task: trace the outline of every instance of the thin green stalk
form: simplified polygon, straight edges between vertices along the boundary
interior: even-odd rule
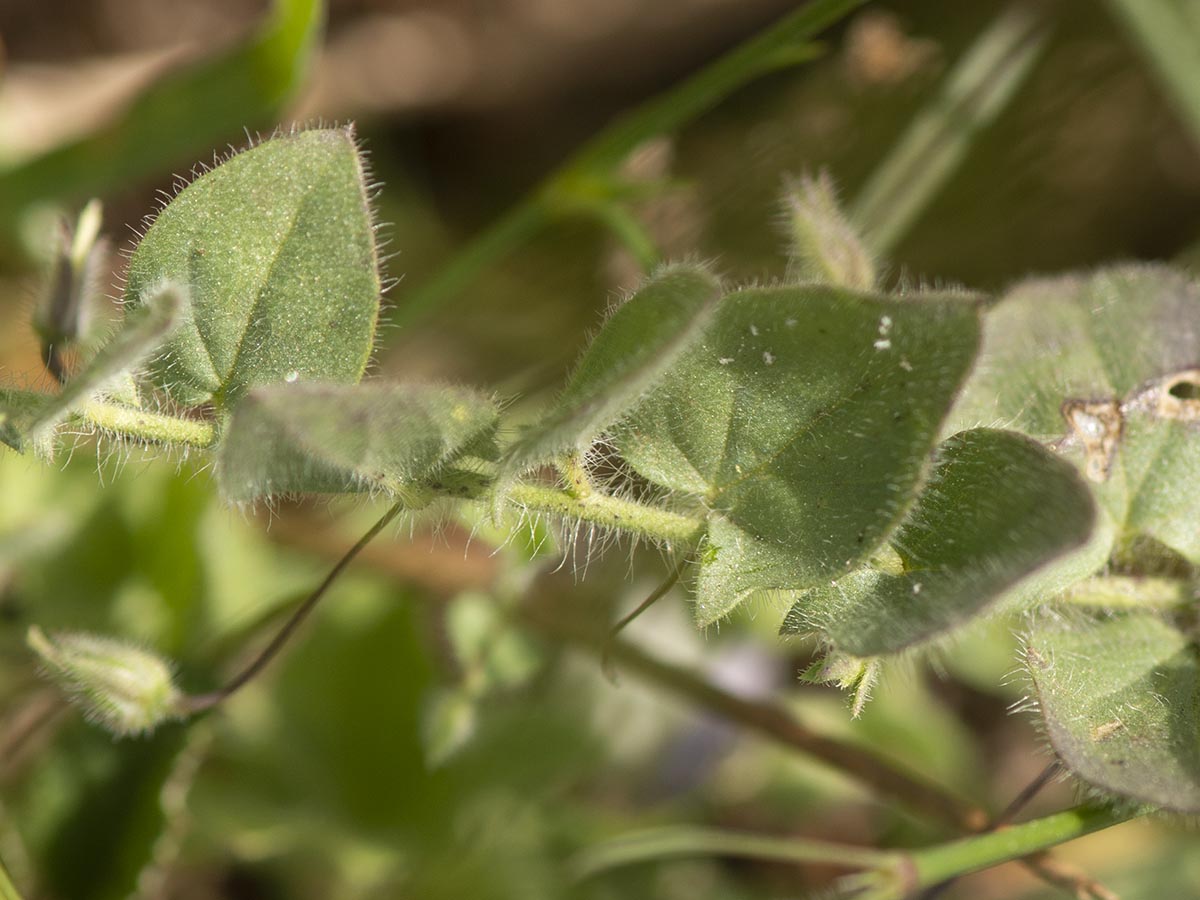
[[[1026,78],[1046,44],[1047,32],[1038,17],[1025,6],[1013,6],[1002,13],[978,38],[948,76],[939,94],[911,120],[909,127],[860,192],[851,214],[873,252],[882,255],[894,247],[962,163],[975,136],[995,120]]]
[[[1106,806],[1085,805],[993,832],[965,838],[907,854],[894,871],[872,882],[871,890],[861,895],[860,900],[904,900],[917,892],[949,880],[1003,863],[1021,859],[1094,832],[1118,825],[1142,815],[1144,811],[1127,809],[1119,810]]]
[[[609,655],[612,645],[624,629],[670,592],[680,579],[687,561],[687,556],[681,556],[672,567],[666,578],[633,610],[622,618],[609,630],[607,639],[601,652],[600,661],[602,670],[611,681],[616,682],[616,670]]]
[[[623,205],[617,202],[600,203],[595,210],[597,220],[606,226],[612,235],[631,253],[639,266],[645,272],[650,272],[662,262],[662,255],[653,238],[637,218]]]
[[[540,203],[534,198],[530,198],[509,211],[461,249],[433,276],[411,292],[391,316],[392,324],[406,326],[413,324],[435,309],[448,299],[459,295],[482,273],[518,249],[539,233],[547,221],[547,217]]]
[[[1191,0],[1175,3],[1170,0],[1107,0],[1111,12],[1128,30],[1142,51],[1196,140],[1200,143],[1200,19]]]
[[[438,274],[415,289],[392,317],[393,324],[409,326],[461,294],[478,276],[529,240],[556,211],[579,211],[581,199],[593,200],[597,183],[612,181],[612,174],[634,149],[652,138],[679,129],[760,75],[812,59],[815,54],[808,40],[866,2],[862,0],[814,0],[732,50],[675,87],[627,113],[587,143],[532,191],[531,195],[458,252]],[[618,232],[619,240],[628,237]]]
[[[99,401],[93,401],[86,404],[77,417],[79,421],[121,436],[157,443],[180,444],[203,449],[213,446],[217,439],[217,429],[213,423],[201,420],[179,418]]]
[[[188,696],[183,699],[181,713],[188,715],[194,715],[208,710],[223,702],[259,675],[282,650],[290,638],[314,610],[333,585],[362,550],[390,524],[406,507],[403,502],[398,502],[389,508],[381,518],[337,561],[325,578],[293,612],[268,644],[237,674],[219,689],[205,694]]]
[[[650,100],[618,119],[611,126],[584,145],[552,178],[568,178],[579,172],[611,171],[623,162],[630,152],[651,138],[675,131],[717,105],[737,90],[763,74],[813,59],[813,48],[807,42],[863,4],[867,0],[814,0],[786,16],[759,35],[741,44],[672,89]]]
[[[614,868],[665,859],[719,856],[798,864],[814,863],[854,869],[881,869],[896,865],[899,857],[897,853],[807,839],[771,836],[722,830],[690,827],[661,827],[633,833],[591,847],[579,854],[570,864],[576,878],[582,880]]]

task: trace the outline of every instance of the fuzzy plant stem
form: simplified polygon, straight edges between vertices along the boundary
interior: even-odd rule
[[[109,433],[146,442],[181,445],[203,449],[213,446],[217,440],[217,429],[213,423],[201,420],[179,418],[172,416],[149,412],[106,402],[93,401],[86,404],[74,418],[78,422],[98,428]]]
[[[518,482],[508,489],[505,498],[507,503],[521,509],[589,523],[673,546],[691,546],[698,542],[704,531],[705,523],[702,519],[593,491],[582,495],[575,487],[569,490],[541,484]],[[451,469],[429,486],[434,492],[458,499],[488,501],[493,490],[493,480],[488,475],[461,469]]]

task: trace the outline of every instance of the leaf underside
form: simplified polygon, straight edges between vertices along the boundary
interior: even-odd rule
[[[189,286],[192,314],[166,343],[151,371],[151,381],[179,404],[230,406],[252,386],[297,378],[350,384],[360,380],[371,351],[379,305],[380,287],[372,222],[361,164],[351,132],[336,128],[283,135],[242,152],[190,183],[163,209],[132,254],[125,300],[138,305],[148,289],[167,279]]]
[[[865,568],[800,595],[784,622],[783,633],[823,632],[837,650],[858,656],[891,654],[941,634],[966,621],[1050,563],[1083,546],[1093,531],[1094,509],[1089,490],[1071,465],[1025,437],[1009,432],[981,429],[956,434],[941,446],[936,468],[911,514],[889,540],[903,567],[898,573]]]
[[[1050,742],[1069,770],[1101,789],[1134,800],[1185,813],[1200,813],[1200,654],[1194,641],[1165,619],[1142,611],[1104,618],[1041,618],[1027,638],[1026,659]]]
[[[697,618],[703,625],[722,617],[753,591],[768,588],[804,588],[843,573],[873,551],[903,516],[924,478],[940,426],[974,358],[979,336],[978,305],[971,297],[951,295],[880,297],[819,285],[744,290],[724,297],[702,340],[693,345],[613,433],[623,457],[649,481],[701,501],[712,511],[697,584]]]
[[[632,405],[665,374],[681,353],[701,335],[713,312],[721,289],[717,279],[700,266],[676,265],[661,270],[613,313],[585,352],[552,410],[506,451],[501,482],[568,450],[583,449]]]
[[[233,502],[251,501],[261,497],[303,493],[337,493],[401,488],[422,481],[462,455],[493,456],[497,409],[492,399],[465,388],[371,382],[355,386],[288,383],[255,389],[237,406],[223,441],[217,473],[224,496]]]

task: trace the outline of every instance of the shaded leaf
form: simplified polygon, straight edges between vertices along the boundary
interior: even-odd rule
[[[1035,688],[1047,734],[1057,754],[1072,772],[1100,789],[1137,801],[1187,813],[1200,813],[1200,660],[1195,642],[1168,622],[1151,614],[1133,613],[1108,618],[1074,619],[1044,617],[1034,625],[1027,639],[1025,661]]]
[[[170,279],[189,285],[192,314],[166,344],[151,373],[153,382],[179,403],[192,405],[211,401],[229,407],[251,386],[298,378],[343,383],[359,381],[371,351],[379,305],[380,287],[372,222],[361,162],[350,130],[312,130],[280,136],[242,152],[188,185],[163,209],[134,252],[130,262],[126,297],[137,304],[148,286]]]
[[[843,573],[872,552],[901,519],[924,479],[941,424],[974,357],[979,329],[977,303],[965,296],[875,297],[822,285],[746,290],[726,296],[703,340],[685,352],[666,377],[613,433],[622,455],[640,474],[659,485],[694,498],[714,510],[699,573],[697,615],[701,624],[719,619],[756,588],[803,588]]]
[[[1095,512],[1089,490],[1072,466],[1022,435],[983,429],[959,433],[940,448],[938,464],[911,515],[889,540],[899,558],[900,572],[867,567],[800,595],[782,627],[785,633],[823,632],[839,651],[857,656],[887,655],[936,636],[971,618],[1010,590],[1031,594],[1051,589],[1044,578],[1027,579],[1037,571],[1057,577],[1060,587],[1088,574],[1104,561],[1085,554],[1082,563],[1047,573],[1044,567],[1086,544],[1092,532]]]
[[[1164,266],[1122,266],[1084,277],[1074,276],[1030,281],[1014,289],[986,317],[984,342],[976,371],[954,416],[954,427],[999,423],[1045,442],[1059,442],[1058,448],[1083,469],[1112,525],[1115,540],[1124,544],[1140,534],[1152,537],[1194,562],[1200,562],[1200,533],[1191,514],[1200,488],[1200,404],[1195,398],[1200,378],[1200,289],[1182,274]]]
[[[497,409],[493,400],[468,389],[441,386],[370,383],[357,386],[287,383],[253,390],[236,409],[221,448],[218,471],[221,490],[229,501],[246,501],[279,494],[352,492],[379,488],[397,490],[429,478],[443,466],[465,454],[484,456],[493,454]]]
[[[585,448],[601,431],[612,424],[667,372],[679,355],[701,335],[713,312],[721,290],[718,280],[701,266],[681,265],[663,268],[612,314],[584,354],[552,410],[508,449],[503,462],[501,482],[564,451]]]
[[[28,426],[38,411],[50,399],[52,395],[9,388],[0,388],[0,442],[22,453],[29,441]]]
[[[45,833],[31,836],[40,870],[47,880],[45,888],[56,896],[92,900],[122,900],[135,892],[140,874],[148,863],[167,823],[161,795],[186,746],[187,733],[182,726],[170,726],[146,740],[114,743],[111,737],[87,726],[85,735],[74,731],[56,748],[31,787],[29,799],[34,817],[46,817],[46,810],[37,810],[37,797],[68,787],[71,793],[49,815]]]
[[[47,436],[53,428],[96,396],[111,386],[124,388],[124,378],[134,369],[144,364],[164,343],[187,315],[186,291],[179,284],[164,282],[150,288],[137,306],[129,310],[121,327],[96,353],[81,370],[66,383],[59,394],[48,397],[32,418],[28,430],[35,442]]]

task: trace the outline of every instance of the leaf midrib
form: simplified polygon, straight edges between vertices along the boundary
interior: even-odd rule
[[[284,248],[291,240],[303,211],[309,204],[316,187],[331,167],[333,160],[328,158],[314,175],[295,206],[284,233],[274,246],[270,259],[254,292],[254,298],[242,325],[232,361],[217,390],[213,392],[213,400],[218,406],[222,405],[238,370],[245,346],[247,335],[254,323]],[[213,352],[202,336],[202,341],[211,361]]]

